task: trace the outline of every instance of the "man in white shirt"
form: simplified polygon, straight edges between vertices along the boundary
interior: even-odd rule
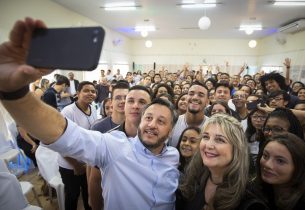
[[[193,83],[192,84],[188,90],[187,105],[187,110],[185,114],[179,116],[178,120],[176,124],[173,129],[171,137],[169,139],[169,145],[176,147],[178,143],[180,136],[184,129],[190,126],[195,126],[201,128],[208,117],[204,115],[204,110],[206,106],[208,103],[208,91],[207,87],[203,84],[197,81]]]
[[[74,74],[73,72],[69,72],[68,75],[69,80],[70,84],[69,88],[69,92],[72,98],[73,97],[77,94],[76,93],[78,88],[79,82],[79,81],[74,79]]]
[[[88,203],[88,190],[86,174],[86,165],[85,163],[72,158],[59,155],[58,161],[59,165],[59,171],[61,175],[65,188],[65,210],[77,210],[77,206],[79,194],[81,188],[84,209],[91,210],[91,209]],[[78,125],[86,129],[90,128],[97,118],[96,109],[90,104],[95,100],[96,96],[96,90],[94,84],[88,81],[84,81],[79,84],[77,92],[78,99],[76,102],[65,107],[61,112],[64,116],[74,122]],[[71,139],[72,142],[75,139]]]
[[[25,64],[25,57],[27,53],[31,35],[35,28],[46,27],[42,21],[26,18],[25,21],[17,21],[11,33],[10,41],[0,45],[0,91],[0,98],[3,104],[19,125],[23,127],[33,136],[41,140],[41,144],[58,152],[62,155],[71,157],[102,168],[104,180],[102,184],[105,203],[104,210],[123,209],[141,210],[146,209],[171,210],[175,208],[175,192],[178,186],[179,172],[177,168],[179,161],[179,154],[177,149],[164,145],[177,119],[177,115],[172,104],[162,99],[158,99],[147,106],[142,115],[137,137],[130,139],[121,131],[116,131],[110,134],[102,134],[96,131],[86,130],[63,116],[53,108],[45,104],[29,91],[29,83],[50,72],[45,69],[38,69]]]

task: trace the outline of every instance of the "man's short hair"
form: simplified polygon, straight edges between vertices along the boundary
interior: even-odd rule
[[[230,84],[226,82],[220,82],[216,84],[215,87],[215,93],[219,87],[225,87],[229,89],[230,90],[230,94],[231,96],[232,86],[228,85]]]
[[[172,127],[174,127],[174,125],[175,125],[177,121],[179,116],[174,105],[170,102],[167,100],[160,98],[155,98],[154,100],[143,109],[142,114],[143,115],[149,106],[150,107],[152,105],[157,104],[165,106],[169,109],[171,113],[172,119],[171,118]]]
[[[284,101],[290,101],[290,96],[286,91],[282,90],[279,90],[272,92],[268,95],[268,99],[275,98],[276,96],[283,95]]]
[[[58,85],[67,84],[65,85],[69,87],[70,85],[69,79],[65,76],[63,75],[59,75],[57,78],[56,85]]]
[[[152,100],[152,94],[150,90],[146,87],[141,85],[136,85],[132,87],[128,90],[130,91],[135,90],[142,90],[148,93],[151,100]]]
[[[208,87],[203,83],[199,81],[195,80],[197,81],[195,81],[190,84],[190,88],[195,85],[197,85],[203,87],[208,91]]]
[[[125,89],[129,90],[129,83],[125,80],[119,80],[113,87],[111,94],[111,99],[112,99],[114,91],[117,89]]]
[[[95,89],[95,87],[94,83],[93,83],[89,81],[83,81],[79,83],[77,90],[79,92],[81,92],[82,88],[86,85],[92,85]]]

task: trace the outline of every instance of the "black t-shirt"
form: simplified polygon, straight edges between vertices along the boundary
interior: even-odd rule
[[[58,94],[56,90],[52,87],[51,87],[47,89],[44,93],[42,97],[42,100],[47,104],[55,108],[56,110],[57,108],[57,94]]]

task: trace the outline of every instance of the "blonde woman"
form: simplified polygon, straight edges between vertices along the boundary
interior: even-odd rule
[[[222,114],[215,114],[206,122],[201,133],[201,140],[199,149],[190,163],[184,179],[182,181],[177,192],[176,210],[215,210],[266,209],[265,204],[255,197],[252,193],[247,190],[249,163],[249,159],[247,142],[241,125],[236,119],[230,116]]]
[[[35,88],[37,89],[34,91],[35,96],[37,96],[37,98],[41,99],[42,96],[46,90],[47,89],[49,88],[49,80],[44,78],[45,79],[41,79],[39,84],[39,88]]]

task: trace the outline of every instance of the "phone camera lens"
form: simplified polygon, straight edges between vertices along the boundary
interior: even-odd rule
[[[98,34],[99,32],[100,31],[96,29],[95,31],[94,29],[94,34]]]

